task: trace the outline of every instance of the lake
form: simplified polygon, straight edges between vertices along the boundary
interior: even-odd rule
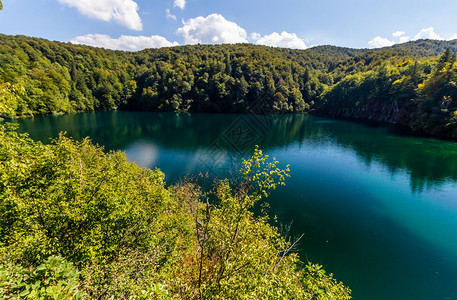
[[[354,299],[457,299],[457,143],[412,136],[389,127],[328,119],[305,114],[262,116],[227,114],[192,114],[112,111],[86,113],[13,120],[21,125],[20,131],[28,132],[32,138],[47,143],[63,130],[76,139],[88,136],[107,150],[123,150],[129,159],[147,168],[159,168],[166,173],[167,182],[172,183],[189,173],[208,172],[211,176],[226,177],[236,176],[236,170],[242,157],[248,157],[256,144],[267,154],[279,160],[282,167],[290,163],[291,177],[286,180],[286,186],[275,191],[269,199],[271,217],[276,215],[280,224],[291,225],[290,236],[304,235],[297,250],[303,260],[321,264],[352,289]]]

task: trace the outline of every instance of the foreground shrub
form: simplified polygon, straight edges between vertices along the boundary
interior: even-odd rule
[[[4,299],[13,298],[46,299],[82,299],[83,292],[80,290],[79,277],[79,272],[72,264],[59,257],[49,257],[44,263],[34,267],[25,268],[8,262],[0,262],[0,298]]]
[[[105,153],[87,139],[77,142],[62,135],[50,145],[43,145],[15,132],[13,127],[0,125],[0,235],[1,279],[7,283],[1,286],[5,297],[53,298],[145,299],[350,299],[349,290],[316,265],[303,266],[298,257],[292,250],[297,241],[288,243],[279,233],[277,228],[269,224],[267,216],[253,214],[252,209],[289,176],[289,169],[280,170],[275,159],[271,160],[257,148],[251,158],[243,162],[238,182],[215,179],[212,190],[205,190],[194,180],[187,180],[165,189],[163,173],[158,170],[143,169],[128,161],[122,152]]]

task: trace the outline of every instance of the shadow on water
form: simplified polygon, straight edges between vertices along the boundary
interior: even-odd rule
[[[222,161],[229,161],[232,156],[248,156],[256,144],[266,153],[274,155],[283,163],[291,163],[292,175],[286,188],[274,193],[270,199],[271,214],[278,215],[279,220],[286,223],[293,219],[293,234],[305,233],[300,250],[301,258],[322,264],[353,289],[354,299],[457,299],[457,202],[457,157],[457,145],[452,142],[394,134],[389,128],[328,119],[304,114],[264,116],[220,114],[186,114],[113,111],[14,120],[21,125],[20,130],[29,133],[32,138],[46,143],[61,131],[67,131],[69,136],[79,139],[90,136],[92,140],[110,150],[125,150],[128,157],[145,167],[159,167],[174,177],[209,168],[216,170]]]

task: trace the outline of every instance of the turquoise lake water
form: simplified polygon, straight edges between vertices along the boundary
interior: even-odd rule
[[[255,144],[267,154],[276,157],[283,166],[290,164],[291,178],[269,198],[271,216],[276,215],[281,224],[291,224],[291,236],[304,234],[298,249],[302,259],[321,264],[352,289],[354,299],[457,299],[457,144],[453,142],[411,136],[392,128],[328,119],[305,114],[265,116],[218,114],[188,114],[110,111],[14,120],[21,125],[20,131],[28,132],[32,138],[47,143],[62,130],[77,140],[87,136],[107,150],[124,150],[128,159],[148,168],[158,167],[167,174],[167,182],[172,183],[189,173],[208,172],[211,176],[228,177],[233,176],[241,158],[250,155]]]

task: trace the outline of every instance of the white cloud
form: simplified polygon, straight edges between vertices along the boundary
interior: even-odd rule
[[[404,31],[397,31],[391,34],[398,39],[400,43],[421,39],[445,40],[438,35],[438,34],[434,32],[433,26],[428,28],[421,29],[411,40],[410,36],[406,36]],[[388,39],[377,36],[367,43],[374,48],[391,46],[397,43]],[[452,40],[457,39],[457,33],[455,33],[446,40]]]
[[[184,9],[186,4],[186,0],[175,0],[174,3],[174,7],[179,7],[180,9]]]
[[[403,31],[397,31],[392,33],[392,36],[398,38],[398,39],[400,43],[404,43],[410,41],[410,37],[405,35],[405,32]]]
[[[262,45],[277,47],[289,48],[296,49],[306,49],[307,47],[303,40],[298,37],[295,33],[288,33],[284,31],[280,34],[273,32],[272,34],[263,36],[257,40],[257,44]]]
[[[250,34],[251,39],[256,40],[257,40],[262,36],[258,33],[254,32]]]
[[[376,36],[376,37],[369,41],[368,43],[371,47],[376,48],[388,47],[393,45],[396,43],[388,39],[380,37],[381,36]]]
[[[82,36],[76,36],[73,40],[69,41],[74,44],[83,44],[96,47],[100,47],[115,50],[136,51],[141,50],[147,48],[155,48],[175,46],[180,45],[176,42],[171,43],[163,37],[155,35],[149,37],[145,36],[127,36],[123,35],[116,39],[111,37],[107,35],[99,34],[89,34]]]
[[[61,3],[77,8],[80,13],[91,18],[107,21],[114,21],[133,30],[142,30],[142,22],[137,12],[139,8],[136,2],[132,0],[57,0]]]
[[[449,40],[453,40],[457,39],[457,33],[454,34],[447,39]]]
[[[442,39],[439,35],[434,32],[434,28],[432,27],[428,27],[430,28],[425,28],[420,31],[420,32],[416,34],[413,40],[424,39],[429,39],[440,40]]]
[[[404,35],[406,33],[403,31],[397,31],[391,34],[393,35],[391,36],[396,37],[400,37]]]
[[[165,12],[166,12],[166,16],[169,20],[170,19],[176,20],[176,15],[171,14],[170,9],[166,9]]]
[[[420,32],[416,34],[413,40],[422,39],[427,39],[442,40],[446,40],[436,33],[434,32],[434,28],[432,27],[428,27],[430,28],[425,28],[420,31]],[[457,39],[457,33],[454,33],[453,35],[446,39],[447,40],[452,40]]]
[[[246,31],[235,23],[227,20],[221,14],[212,14],[206,17],[199,16],[199,17],[185,21],[183,19],[183,27],[177,29],[177,33],[183,37],[186,44],[198,44],[196,43],[211,44],[236,43],[243,43],[247,42],[247,35]]]
[[[399,40],[401,44],[402,43],[405,43],[409,41],[410,41],[410,37],[408,36],[401,36]]]

